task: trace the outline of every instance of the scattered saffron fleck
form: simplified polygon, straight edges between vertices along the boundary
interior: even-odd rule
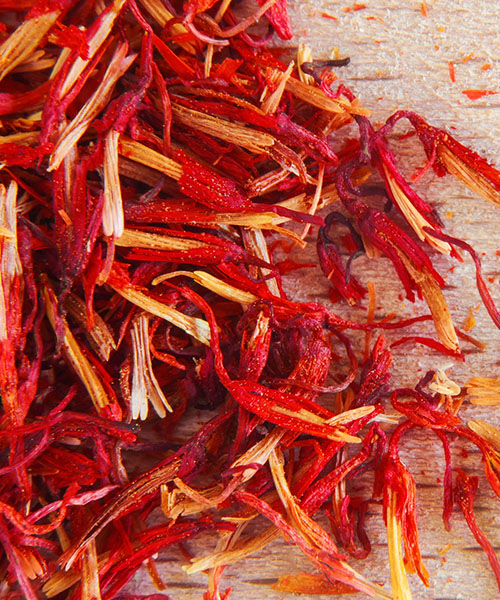
[[[467,96],[470,100],[476,100],[482,98],[486,96],[493,95],[497,94],[499,92],[488,90],[468,89],[466,90],[462,90],[462,93]]]
[[[467,332],[472,330],[476,325],[476,320],[472,307],[469,307],[468,313],[464,326],[464,330]]]
[[[370,21],[375,20],[385,25],[387,25],[386,21],[381,17],[376,15],[370,15],[372,16],[367,16],[366,19]]]
[[[455,83],[456,81],[455,74],[455,70],[454,63],[451,61],[449,61],[448,64],[449,76],[452,83]]]
[[[449,542],[449,543],[439,550],[438,553],[442,556],[443,556],[451,549],[453,545],[452,542]]]

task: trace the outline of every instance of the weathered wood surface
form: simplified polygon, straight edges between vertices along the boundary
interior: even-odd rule
[[[342,80],[358,94],[366,107],[372,108],[374,120],[382,121],[397,109],[412,108],[436,125],[452,129],[455,136],[500,166],[500,93],[472,102],[461,91],[465,89],[500,89],[500,39],[498,35],[499,3],[487,0],[427,0],[428,18],[423,16],[419,0],[365,0],[366,9],[356,10],[348,1],[296,0],[290,8],[297,39],[311,44],[317,58],[326,58],[336,45],[342,56],[351,56],[351,64],[340,72]],[[404,457],[417,480],[421,546],[432,584],[427,590],[414,575],[409,577],[415,599],[497,600],[500,596],[488,562],[456,510],[453,515],[451,533],[444,531],[441,518],[443,458],[438,440],[419,432],[406,439]],[[406,349],[396,351],[392,385],[414,384],[427,369],[453,364],[447,373],[462,386],[470,376],[500,376],[499,335],[481,305],[474,283],[474,272],[468,256],[462,265],[440,256],[436,262],[447,283],[446,296],[456,324],[462,326],[471,306],[478,322],[472,333],[487,344],[487,350],[481,353],[464,344],[467,357],[465,365],[426,350]],[[495,252],[500,249],[500,208],[494,207],[451,178],[438,180],[430,173],[417,185],[418,191],[438,209],[449,232],[470,242],[482,255],[484,273],[489,279],[492,293],[500,305],[499,273],[500,259]],[[281,575],[301,571],[315,571],[299,551],[280,540],[242,563],[227,567],[222,586],[233,586],[233,600],[287,599],[293,596],[273,591],[270,586]],[[355,264],[355,273],[364,281],[374,281],[378,295],[377,317],[394,311],[401,316],[423,313],[424,307],[402,300],[402,289],[388,261],[360,259]],[[453,442],[454,464],[481,477],[476,503],[477,522],[500,553],[500,504],[486,484],[479,456],[471,446],[467,446],[468,457],[459,453],[463,443]],[[164,552],[157,561],[172,600],[200,599],[207,583],[204,574],[187,577],[180,568],[184,561],[177,552]],[[354,564],[364,575],[391,588],[381,508],[372,508],[367,524],[374,549],[368,559]],[[327,286],[317,272],[310,270],[290,282],[287,287],[293,298],[327,302]],[[410,173],[425,162],[415,138],[398,142],[398,154]],[[466,419],[480,417],[498,426],[499,409],[484,409],[467,405],[461,412]],[[155,590],[144,572],[131,583],[129,590],[144,593]],[[214,539],[207,538],[188,546],[199,556],[214,548]],[[301,255],[301,261],[315,261],[313,243]],[[449,81],[448,61],[455,63],[456,83]],[[346,306],[336,305],[335,311],[347,315]],[[322,12],[337,17],[337,21],[323,17]],[[439,552],[449,544],[450,548],[443,556]],[[398,134],[406,131],[404,124],[397,129]],[[491,64],[490,70],[482,70],[484,64]]]

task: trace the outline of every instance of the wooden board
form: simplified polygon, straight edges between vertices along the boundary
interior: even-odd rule
[[[424,17],[419,0],[368,0],[356,6],[345,1],[297,0],[290,7],[297,42],[304,41],[313,47],[315,58],[328,58],[335,45],[343,56],[351,56],[351,64],[338,74],[372,111],[374,121],[383,121],[396,109],[409,108],[421,113],[431,124],[450,129],[458,139],[500,165],[500,93],[471,102],[461,91],[469,89],[500,90],[500,46],[496,3],[488,0],[426,0],[428,16]],[[415,576],[409,576],[415,599],[494,600],[500,596],[487,560],[457,512],[453,514],[451,533],[444,530],[441,517],[443,457],[438,440],[420,432],[407,438],[402,455],[417,480],[421,545],[432,586],[426,590]],[[392,386],[413,385],[427,369],[451,365],[448,374],[462,386],[470,376],[500,376],[499,335],[480,302],[469,257],[460,265],[446,257],[436,257],[436,264],[448,283],[445,292],[455,322],[462,327],[471,307],[478,322],[472,333],[488,345],[483,353],[465,345],[465,365],[431,352],[407,348],[396,352]],[[437,208],[449,232],[470,242],[482,255],[483,267],[495,300],[500,304],[499,274],[500,210],[474,194],[451,178],[438,180],[429,172],[416,187],[420,194]],[[280,540],[243,562],[226,568],[222,588],[233,586],[233,600],[287,599],[293,596],[273,591],[270,586],[279,575],[314,570],[300,552]],[[422,304],[412,305],[402,298],[402,289],[388,260],[361,259],[355,263],[355,273],[365,282],[374,281],[378,295],[377,317],[394,311],[401,317],[424,313]],[[485,482],[479,454],[469,445],[465,456],[460,451],[463,444],[453,442],[454,466],[479,475],[480,483],[476,503],[477,523],[500,552],[500,504]],[[204,574],[187,577],[180,568],[186,561],[175,552],[166,552],[156,561],[173,600],[200,598],[207,586]],[[353,562],[361,573],[391,589],[384,529],[380,507],[371,509],[367,523],[374,551],[367,560]],[[313,269],[287,283],[288,294],[297,299],[327,302],[327,284]],[[398,155],[408,174],[424,164],[424,155],[413,138],[398,142]],[[469,405],[463,407],[463,419],[482,418],[498,426],[498,409],[485,409]],[[129,592],[152,593],[155,589],[144,571],[127,587]],[[214,546],[214,538],[205,538],[188,546],[197,555],[207,554]],[[299,258],[305,262],[316,261],[313,242]],[[363,318],[363,311],[351,311],[341,304],[335,306],[334,311]],[[454,64],[456,83],[449,79],[449,61]],[[396,136],[409,130],[404,124],[396,130]],[[363,597],[351,594],[352,600]]]

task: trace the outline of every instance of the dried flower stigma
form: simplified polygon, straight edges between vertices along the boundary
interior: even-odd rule
[[[392,592],[394,600],[411,600],[412,596],[409,586],[403,559],[402,544],[402,532],[401,525],[396,516],[397,504],[397,498],[395,493],[391,490],[389,494],[387,518],[387,534],[389,558],[391,573]]]
[[[437,440],[444,453],[442,516],[448,530],[458,504],[477,544],[484,549],[499,583],[500,567],[493,548],[474,518],[474,499],[480,480],[455,468],[459,443],[475,445],[483,459],[486,481],[500,499],[500,433],[491,421],[460,416],[464,401],[489,407],[499,403],[500,383],[494,376],[452,380],[436,353],[466,361],[486,345],[457,328],[453,320],[464,306],[448,305],[446,270],[462,248],[473,258],[478,291],[492,321],[500,328],[500,314],[478,255],[468,243],[450,235],[437,215],[434,188],[429,185],[427,202],[417,192],[420,179],[451,174],[499,205],[500,174],[479,156],[414,113],[400,110],[375,128],[369,110],[341,80],[357,68],[336,49],[327,60],[313,58],[313,49],[301,44],[292,62],[270,38],[273,32],[284,41],[292,36],[285,0],[259,0],[254,8],[227,0],[100,0],[92,3],[69,0],[0,1],[0,400],[0,541],[1,593],[8,600],[64,597],[70,600],[132,600],[134,574],[148,575],[158,591],[144,598],[159,600],[170,578],[171,557],[181,556],[183,573],[175,573],[175,584],[190,590],[189,574],[207,571],[206,600],[229,600],[230,590],[223,587],[225,567],[265,549],[280,536],[301,551],[317,574],[272,572],[278,591],[357,594],[389,600],[391,593],[349,564],[372,552],[370,536],[381,503],[386,524],[393,599],[411,599],[407,573],[417,573],[425,586],[430,584],[418,544],[416,480],[400,456],[402,434],[418,442],[425,435]],[[409,184],[391,128],[404,117],[417,133],[409,143],[423,146],[428,160]],[[430,346],[432,369],[423,376],[407,372],[407,387],[401,388],[402,344]],[[388,306],[384,281],[387,259],[393,267],[407,301],[425,300],[429,310],[398,318],[404,297]],[[464,291],[470,311],[464,329],[480,328],[479,311]],[[412,451],[431,465],[429,445],[420,443]],[[256,594],[268,596],[264,577]],[[234,570],[235,594],[243,583]],[[340,316],[330,306],[342,301]],[[356,3],[346,13],[364,9]]]
[[[466,384],[466,391],[469,401],[474,404],[490,406],[495,406],[500,404],[500,380],[494,378],[478,377],[473,377],[468,380]]]

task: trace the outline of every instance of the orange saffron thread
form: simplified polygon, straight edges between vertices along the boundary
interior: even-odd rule
[[[493,95],[497,94],[498,92],[490,90],[489,90],[488,90],[466,89],[468,90],[462,90],[462,93],[467,96],[470,100],[476,100],[486,96]]]
[[[449,61],[448,64],[449,76],[452,83],[454,83],[456,82],[455,71],[454,63],[451,61]]]

